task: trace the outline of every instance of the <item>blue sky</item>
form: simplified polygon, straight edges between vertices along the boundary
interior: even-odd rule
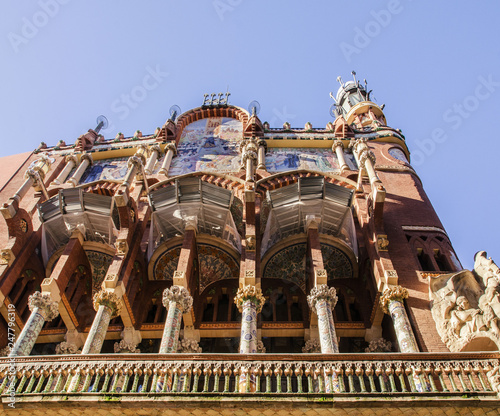
[[[149,134],[164,123],[171,105],[176,104],[184,111],[201,105],[204,93],[231,91],[230,104],[246,107],[255,98],[261,105],[260,118],[277,128],[287,121],[299,128],[309,121],[316,127],[324,127],[331,118],[328,112],[331,102],[329,92],[338,90],[337,75],[349,80],[351,70],[356,70],[359,79],[366,78],[378,104],[386,104],[385,113],[390,126],[402,129],[412,154],[412,160],[464,266],[471,269],[475,251],[484,250],[500,264],[498,205],[500,197],[497,168],[499,164],[499,134],[495,124],[499,118],[500,100],[500,51],[498,23],[500,3],[495,1],[466,2],[393,0],[387,1],[197,0],[187,1],[72,0],[6,1],[0,18],[0,52],[3,59],[0,69],[0,118],[3,134],[0,156],[33,150],[42,141],[54,146],[60,139],[72,144],[80,134],[95,126],[96,116],[105,114],[112,126],[103,132],[108,139],[120,131],[129,136],[137,129]]]

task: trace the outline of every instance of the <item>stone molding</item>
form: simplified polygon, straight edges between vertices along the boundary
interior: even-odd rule
[[[51,321],[59,315],[58,302],[52,300],[50,294],[43,294],[38,291],[30,295],[28,299],[28,306],[32,313],[34,308],[38,308],[38,312],[42,315],[45,321]]]
[[[316,307],[316,303],[320,300],[326,300],[332,309],[334,308],[338,300],[336,293],[336,289],[333,287],[329,288],[327,284],[323,284],[314,287],[311,291],[309,296],[307,296],[307,300],[310,307],[317,314]]]
[[[186,288],[174,285],[169,288],[165,289],[163,293],[163,297],[162,301],[164,306],[168,309],[170,307],[170,303],[175,302],[177,306],[183,314],[188,312],[192,307],[193,302],[193,298],[190,296],[189,292]]]

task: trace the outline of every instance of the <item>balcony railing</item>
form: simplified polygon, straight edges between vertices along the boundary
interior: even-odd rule
[[[16,402],[32,401],[38,396],[64,396],[64,400],[97,400],[110,396],[122,397],[133,396],[135,400],[151,400],[161,396],[186,395],[199,397],[213,396],[263,397],[267,395],[293,395],[298,398],[353,397],[365,396],[376,400],[388,395],[392,397],[436,397],[453,400],[475,397],[495,400],[500,389],[499,353],[464,353],[444,354],[420,353],[416,354],[346,354],[332,355],[310,354],[255,354],[251,355],[229,354],[141,354],[36,356],[0,359],[0,392],[4,403],[15,394]]]

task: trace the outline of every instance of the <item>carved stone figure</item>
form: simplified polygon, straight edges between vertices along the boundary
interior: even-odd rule
[[[431,310],[438,331],[443,341],[451,351],[500,350],[500,295],[498,289],[500,281],[500,270],[491,259],[486,259],[486,252],[478,252],[475,257],[475,264],[473,272],[466,270],[456,273],[441,275],[430,280]]]

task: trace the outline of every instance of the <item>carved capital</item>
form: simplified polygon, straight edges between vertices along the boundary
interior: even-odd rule
[[[136,344],[132,342],[128,342],[123,339],[119,342],[114,343],[114,352],[117,353],[140,353],[140,349],[136,349]]]
[[[264,147],[267,152],[267,146],[268,148],[267,142],[266,140],[261,138],[257,141],[257,145],[260,147]]]
[[[359,159],[360,167],[363,167],[368,159],[375,163],[375,156],[373,152],[367,149],[363,149],[359,154]]]
[[[55,349],[55,353],[59,355],[80,354],[81,352],[78,347],[74,344],[65,341],[58,344]]]
[[[389,314],[388,306],[391,301],[398,301],[402,302],[404,299],[408,298],[409,294],[407,289],[401,286],[393,286],[383,292],[383,294],[380,299],[380,303],[383,310],[386,314]]]
[[[0,251],[0,264],[5,265],[11,265],[14,260],[15,260],[15,256],[11,249],[3,249],[1,250]]]
[[[154,144],[156,145],[151,146],[149,150],[150,150],[150,155],[152,152],[156,152],[159,157],[162,153],[160,146],[158,144]]]
[[[115,243],[116,250],[118,255],[123,256],[124,256],[127,254],[128,250],[128,244],[126,239],[118,239]]]
[[[256,152],[252,150],[245,150],[245,151],[242,156],[242,162],[244,163],[249,159],[255,161],[256,161],[258,157]]]
[[[174,142],[170,142],[166,144],[164,148],[165,153],[169,152],[167,151],[172,151],[175,156],[177,154],[177,150],[176,146]]]
[[[120,298],[113,292],[111,292],[106,290],[102,290],[94,294],[93,301],[94,310],[98,311],[100,305],[107,307],[112,310],[112,317],[116,317],[116,316],[120,315],[121,311],[122,302]]]
[[[244,303],[249,300],[254,303],[256,307],[257,313],[260,313],[265,302],[265,298],[262,293],[261,289],[254,286],[249,285],[239,288],[235,297],[234,301],[238,308],[240,312],[242,312]]]
[[[177,306],[183,314],[188,312],[192,307],[193,299],[190,295],[188,290],[183,287],[181,287],[174,285],[169,288],[165,289],[163,293],[163,305],[167,308],[169,308],[171,302],[175,302]]]
[[[379,234],[378,236],[377,234],[377,249],[380,251],[387,251],[388,249],[389,241],[387,237],[387,235],[383,235]]]
[[[31,312],[34,308],[38,308],[38,312],[43,316],[45,321],[51,321],[59,315],[58,302],[52,301],[50,294],[43,294],[38,291],[30,295],[28,299],[28,306]]]
[[[72,162],[75,166],[78,164],[78,159],[75,154],[70,154],[65,157],[65,162],[68,163]]]
[[[303,353],[321,353],[321,345],[319,339],[310,339],[312,340],[308,340],[302,350]]]
[[[141,167],[143,166],[144,162],[142,158],[136,155],[134,155],[128,159],[128,168],[131,169],[129,168],[136,167],[140,172]]]
[[[307,298],[309,305],[314,312],[317,313],[316,308],[316,303],[321,300],[326,300],[332,309],[334,308],[338,300],[336,293],[336,289],[333,287],[329,288],[325,283],[320,285],[316,286],[311,290],[310,294]]]
[[[343,151],[344,147],[342,140],[337,140],[339,139],[335,140],[332,146],[332,150],[335,151],[337,147],[343,148],[342,149]]]
[[[86,160],[90,163],[88,164],[91,165],[93,164],[93,159],[90,153],[84,153],[81,155],[80,162],[84,162],[82,161]]]
[[[197,341],[193,339],[187,339],[185,338],[179,342],[178,348],[178,352],[181,353],[201,353],[202,349],[199,345],[198,341]]]

